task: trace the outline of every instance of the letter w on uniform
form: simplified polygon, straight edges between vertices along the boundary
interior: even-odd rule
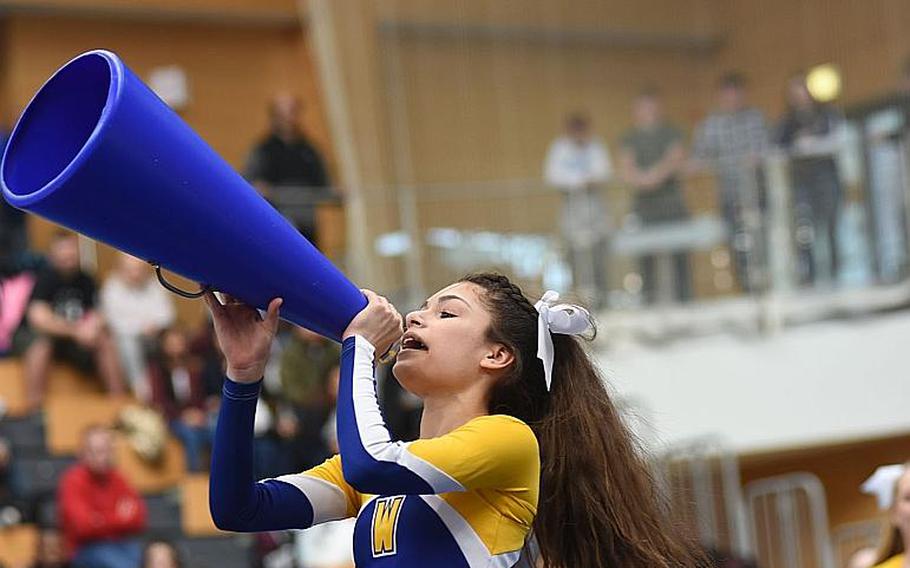
[[[404,496],[377,498],[374,510],[372,525],[372,549],[373,557],[387,556],[397,554],[397,525],[401,507],[405,498]]]

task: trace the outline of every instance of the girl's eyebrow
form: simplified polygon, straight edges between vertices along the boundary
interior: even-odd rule
[[[460,301],[466,305],[468,309],[472,306],[465,300],[459,296],[455,295],[444,295],[438,298],[437,303],[449,300],[456,300]],[[428,301],[424,301],[418,309],[418,310],[422,310],[426,309],[428,305]]]

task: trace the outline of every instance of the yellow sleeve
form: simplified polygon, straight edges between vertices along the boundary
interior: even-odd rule
[[[302,475],[308,476],[314,478],[327,482],[335,486],[343,493],[345,500],[347,517],[355,517],[359,511],[361,504],[361,499],[360,494],[351,487],[345,480],[343,475],[341,459],[340,455],[335,455],[325,461],[321,464],[303,472]]]
[[[904,565],[905,558],[904,554],[900,554],[890,558],[873,568],[899,568]]]
[[[393,441],[384,421],[377,399],[374,372],[374,347],[363,337],[355,335],[344,340],[337,410],[337,423],[340,452],[344,459],[344,479],[363,494],[388,495],[434,494],[466,491],[477,488],[523,488],[537,492],[540,468],[537,441],[531,429],[521,421],[505,415],[484,416],[471,420],[462,426],[438,438],[405,443]]]
[[[407,445],[408,452],[456,481],[466,490],[489,488],[521,491],[532,490],[535,495],[539,486],[540,462],[538,442],[530,427],[518,419],[503,414],[477,418],[441,437],[415,441]]]

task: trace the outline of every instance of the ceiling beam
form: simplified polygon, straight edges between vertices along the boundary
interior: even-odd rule
[[[723,37],[715,33],[685,33],[651,32],[622,29],[596,28],[553,28],[518,25],[484,24],[458,24],[427,22],[383,21],[378,26],[383,36],[446,40],[457,40],[472,39],[487,41],[557,45],[587,45],[621,49],[641,49],[704,53],[714,52],[723,45]]]
[[[89,19],[120,19],[134,21],[173,23],[197,23],[249,27],[293,28],[301,25],[300,15],[291,2],[289,10],[270,8],[233,8],[223,9],[215,6],[209,7],[162,6],[103,2],[86,2],[76,3],[57,0],[0,0],[0,14],[9,15],[59,16]]]

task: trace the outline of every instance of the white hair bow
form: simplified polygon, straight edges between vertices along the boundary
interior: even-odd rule
[[[890,509],[893,503],[895,492],[895,486],[897,482],[904,474],[906,470],[905,466],[901,464],[879,466],[875,471],[861,486],[861,492],[876,496],[879,509],[884,510]]]
[[[559,293],[549,289],[535,305],[535,307],[539,313],[538,322],[538,349],[537,356],[543,363],[545,375],[545,382],[547,390],[551,390],[552,372],[554,357],[554,348],[551,333],[557,333],[567,335],[579,335],[587,331],[591,326],[591,316],[587,310],[577,305],[565,304],[552,305],[559,299]]]

